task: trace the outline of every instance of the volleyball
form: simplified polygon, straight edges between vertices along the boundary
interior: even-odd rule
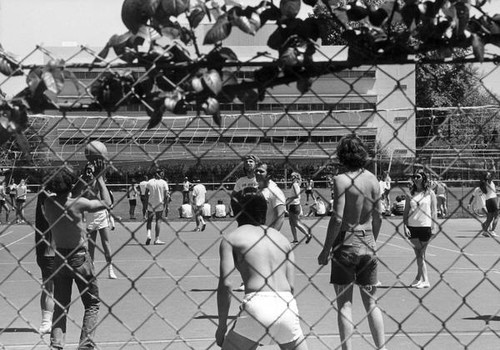
[[[88,161],[93,161],[98,159],[102,159],[104,160],[108,158],[108,152],[106,147],[102,142],[95,140],[87,144],[85,148],[85,156]]]

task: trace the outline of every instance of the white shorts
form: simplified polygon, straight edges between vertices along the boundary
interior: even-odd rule
[[[88,223],[87,228],[88,231],[94,231],[110,227],[109,215],[107,210],[105,209],[93,213],[93,219],[92,221]]]
[[[257,292],[248,294],[244,297],[236,323],[233,329],[234,332],[251,340],[262,345],[281,344],[289,343],[303,337],[303,333],[301,329],[297,305],[293,295],[289,292]]]

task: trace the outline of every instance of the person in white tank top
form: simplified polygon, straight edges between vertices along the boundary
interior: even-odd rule
[[[415,279],[409,286],[420,289],[425,288],[429,288],[430,286],[425,258],[426,251],[428,244],[431,239],[433,231],[436,227],[437,211],[437,202],[435,193],[431,190],[429,178],[423,170],[419,170],[413,176],[413,183],[411,187],[410,194],[406,199],[405,210],[403,216],[403,222],[408,231],[407,235],[411,241],[416,256],[417,268],[417,274]]]

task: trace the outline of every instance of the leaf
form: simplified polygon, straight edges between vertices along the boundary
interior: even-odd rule
[[[369,20],[371,24],[375,26],[380,27],[388,17],[390,15],[384,9],[380,8],[372,12],[371,10],[369,13]]]
[[[64,84],[64,76],[63,72],[64,66],[64,62],[61,60],[51,60],[44,68],[42,71],[42,78],[48,90],[57,95],[63,90]]]
[[[415,4],[407,4],[401,8],[401,14],[404,24],[409,28],[411,27],[413,22],[418,22],[420,17],[420,12],[417,5]]]
[[[485,53],[484,43],[479,35],[478,35],[474,33],[472,35],[472,45],[473,53],[475,58],[482,62],[484,61],[484,51]]]
[[[189,13],[187,17],[192,28],[197,28],[205,16],[206,15],[208,14],[208,10],[204,2],[199,0],[194,2],[194,0],[190,2],[190,6]]]
[[[365,7],[356,5],[356,3],[351,3],[350,7],[347,11],[347,15],[350,21],[359,21],[363,19],[368,16],[368,9]]]
[[[171,27],[163,27],[161,30],[161,34],[165,37],[170,38],[168,39],[174,40],[179,38],[181,34],[181,32],[180,28],[173,26]]]
[[[32,161],[30,144],[26,136],[23,132],[19,132],[15,134],[16,145],[17,144],[19,148],[22,152],[25,158],[28,162]]]
[[[335,9],[337,10],[333,10],[333,12],[338,21],[344,28],[345,29],[350,29],[351,27],[349,23],[349,18],[348,18],[346,10],[342,9]]]
[[[460,36],[463,35],[469,21],[470,15],[470,10],[467,4],[463,3],[459,2],[461,3],[456,3],[454,7],[456,12],[456,19],[458,23],[457,23],[455,31],[456,35]]]
[[[266,2],[264,6],[259,7],[255,9],[257,13],[261,14],[260,15],[261,25],[263,25],[268,21],[278,21],[281,17],[281,13],[280,9],[273,4],[269,2]]]
[[[142,25],[146,25],[151,16],[154,14],[156,9],[159,5],[158,0],[125,0],[122,6],[121,15],[122,20],[124,24],[131,32],[135,34],[139,29]]]
[[[308,92],[312,86],[313,80],[309,78],[300,78],[296,83],[298,91],[302,94],[304,94]]]
[[[217,20],[213,27],[206,33],[203,44],[206,45],[215,44],[225,39],[230,35],[231,31],[231,24],[229,21],[227,14],[222,14]]]
[[[260,29],[261,23],[260,16],[256,12],[250,11],[242,11],[239,7],[235,7],[229,11],[228,16],[229,14],[229,19],[232,24],[236,26],[245,33],[253,35]]]
[[[235,53],[230,49],[226,47],[219,47],[210,51],[205,57],[206,62],[208,67],[213,69],[222,70],[223,66],[226,61],[234,62],[238,62],[238,59]]]
[[[267,43],[267,44],[270,48],[278,51],[286,39],[285,32],[284,28],[278,27],[269,37]]]
[[[299,25],[300,31],[299,35],[300,34],[303,38],[310,39],[314,41],[318,40],[320,36],[320,29],[318,25],[318,21],[311,17],[310,17],[300,22],[303,22]]]
[[[281,0],[280,4],[281,18],[282,21],[296,18],[300,10],[301,2],[301,0]]]
[[[188,11],[189,7],[189,0],[161,0],[161,6],[167,15],[168,16],[172,16],[176,17],[185,12]]]
[[[10,54],[3,50],[3,49],[0,44],[0,73],[1,73],[7,76],[16,76],[23,75],[23,73],[20,69],[20,65]]]
[[[221,119],[221,115],[220,111],[215,112],[217,113],[212,114],[212,118],[214,122],[217,126],[221,127],[222,120]]]

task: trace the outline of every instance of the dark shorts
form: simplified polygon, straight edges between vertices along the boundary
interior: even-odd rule
[[[313,190],[311,189],[306,189],[305,193],[308,194],[312,194],[313,192]]]
[[[432,235],[432,231],[431,227],[408,227],[408,228],[410,232],[410,239],[417,239],[422,242],[428,242],[430,239]]]
[[[301,211],[301,206],[299,205],[290,204],[288,209],[289,213],[293,214],[300,215]]]
[[[152,220],[154,217],[157,220],[161,220],[159,219],[163,218],[163,210],[159,211],[157,211],[153,212],[148,210],[147,213],[148,220]]]
[[[42,276],[42,280],[44,283],[49,280],[54,270],[54,257],[52,256],[40,256],[36,259],[37,261],[37,265],[40,267]]]
[[[498,199],[496,198],[491,198],[486,200],[486,208],[488,213],[497,213],[499,209],[498,208]]]
[[[371,286],[376,285],[378,281],[377,272],[378,260],[375,253],[376,247],[372,232],[354,231],[352,241],[347,245],[342,245],[335,249],[333,255],[330,283],[341,285],[345,285],[354,282],[362,286]],[[346,234],[341,232],[341,235]]]
[[[135,206],[137,203],[136,199],[129,199],[129,204],[133,206]]]

